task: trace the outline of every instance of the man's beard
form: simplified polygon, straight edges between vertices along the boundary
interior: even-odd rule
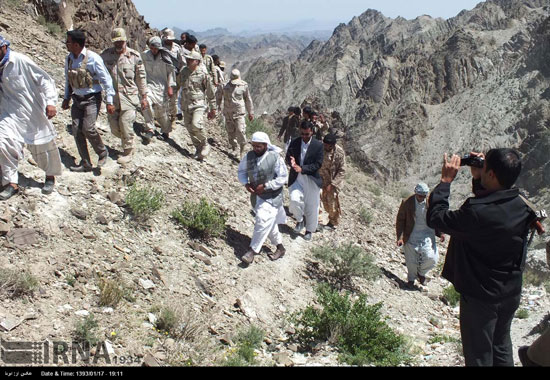
[[[255,151],[254,152],[257,157],[261,157],[262,156],[266,153],[267,149],[264,150],[260,153],[259,153]]]

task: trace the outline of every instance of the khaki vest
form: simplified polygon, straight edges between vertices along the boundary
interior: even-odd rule
[[[72,67],[73,60],[71,59],[71,55],[69,55],[68,60],[68,78],[69,84],[73,90],[81,88],[90,88],[94,85],[99,84],[99,81],[93,79],[92,74],[87,70],[88,52],[78,68],[74,69]]]

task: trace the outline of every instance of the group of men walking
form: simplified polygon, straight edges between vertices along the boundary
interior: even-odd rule
[[[146,120],[143,135],[145,143],[151,142],[156,122],[161,127],[160,139],[168,139],[178,118],[182,119],[196,149],[195,157],[202,161],[209,153],[204,118],[213,119],[220,112],[227,128],[229,146],[242,157],[238,167],[238,179],[249,194],[255,214],[255,226],[249,250],[241,257],[244,263],[251,264],[268,238],[277,249],[268,256],[274,261],[287,253],[277,225],[285,223],[287,217],[283,205],[283,188],[287,183],[290,197],[289,211],[296,220],[295,233],[305,231],[303,238],[308,242],[319,229],[319,213],[321,201],[329,215],[328,229],[337,228],[341,213],[338,196],[343,184],[345,171],[345,155],[327,121],[309,107],[290,107],[278,134],[284,145],[284,150],[272,144],[267,134],[257,131],[250,140],[252,149],[247,153],[246,118],[254,120],[254,110],[247,83],[241,79],[238,70],[233,70],[227,81],[220,58],[206,55],[206,46],[197,46],[196,38],[187,34],[181,36],[182,46],[176,43],[173,31],[164,29],[161,36],[149,38],[147,51],[140,53],[128,47],[125,29],[117,28],[112,31],[113,46],[98,54],[86,48],[86,35],[78,29],[67,33],[66,47],[69,53],[65,62],[65,89],[62,109],[71,109],[73,134],[81,162],[69,169],[76,172],[90,171],[93,167],[87,145],[88,141],[97,155],[97,166],[105,166],[109,153],[95,126],[104,95],[111,131],[121,142],[122,153],[117,162],[123,165],[131,161],[134,153],[133,123],[139,110]],[[438,261],[435,236],[445,233],[451,236],[443,274],[461,294],[460,307],[461,333],[467,365],[513,365],[510,325],[521,298],[521,277],[525,263],[528,231],[536,217],[531,207],[513,186],[521,170],[520,154],[510,149],[493,149],[485,155],[474,153],[485,160],[483,168],[472,168],[474,197],[467,200],[458,211],[449,211],[450,187],[460,167],[460,157],[444,158],[441,182],[430,195],[426,184],[418,183],[415,194],[401,203],[396,223],[397,245],[403,246],[408,272],[408,286],[412,288],[417,279],[424,285],[427,280],[426,274]],[[18,162],[23,156],[23,146],[27,145],[36,163],[46,173],[42,193],[50,194],[62,169],[59,151],[55,143],[56,132],[51,120],[56,114],[57,93],[54,80],[28,57],[12,50],[8,40],[0,36],[0,166],[3,187],[0,200],[7,200],[18,192]],[[520,354],[521,362],[548,365],[548,332],[530,348],[522,347]]]
[[[88,172],[94,169],[88,148],[88,141],[97,156],[97,167],[104,167],[110,154],[95,126],[103,100],[105,101],[111,133],[122,141],[117,163],[127,165],[133,158],[135,141],[134,124],[138,111],[143,114],[145,121],[141,135],[145,144],[151,143],[156,123],[160,128],[159,139],[168,140],[177,119],[183,120],[195,149],[194,157],[201,162],[209,154],[205,118],[214,119],[217,112],[223,113],[221,121],[225,121],[230,147],[243,155],[246,145],[246,113],[251,121],[254,117],[254,110],[247,83],[241,79],[239,70],[233,70],[229,79],[225,79],[225,64],[216,56],[207,55],[205,45],[196,46],[196,37],[183,33],[180,47],[171,29],[164,29],[160,35],[149,38],[146,49],[142,54],[128,46],[128,38],[124,29],[115,27],[111,36],[113,46],[98,54],[86,48],[86,34],[80,30],[67,31],[66,46],[69,53],[65,61],[65,88],[62,109],[70,109],[72,120],[72,131],[80,158],[79,163],[69,168],[75,172]],[[3,189],[0,193],[0,200],[5,200],[18,193],[17,163],[23,156],[23,144],[27,144],[38,166],[47,172],[42,192],[49,195],[54,189],[55,177],[61,175],[62,167],[58,149],[55,143],[56,132],[51,120],[56,114],[57,93],[53,79],[25,55],[12,51],[9,41],[0,36],[0,83],[3,115],[0,121],[0,162]]]
[[[251,202],[255,210],[256,220],[254,232],[250,248],[241,258],[246,265],[252,263],[255,255],[259,254],[263,244],[268,237],[277,248],[274,254],[268,255],[270,259],[277,260],[286,253],[277,225],[286,223],[286,215],[283,208],[283,186],[288,183],[289,199],[289,211],[296,221],[294,232],[298,234],[305,230],[303,240],[312,241],[313,234],[321,230],[319,223],[319,215],[321,200],[330,220],[324,228],[334,230],[339,223],[341,211],[338,196],[344,180],[345,170],[345,154],[343,149],[336,144],[337,138],[333,133],[328,133],[328,123],[321,124],[310,116],[314,113],[308,105],[302,112],[307,117],[301,118],[302,110],[298,107],[289,107],[289,113],[283,120],[278,137],[282,137],[285,148],[285,160],[281,156],[282,149],[272,145],[268,135],[262,132],[254,133],[251,140],[253,150],[243,157],[239,165],[238,172],[239,180],[251,195]],[[318,135],[322,140],[316,139]]]

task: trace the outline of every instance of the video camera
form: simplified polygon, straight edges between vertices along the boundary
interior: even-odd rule
[[[484,164],[484,158],[479,156],[475,156],[470,154],[465,154],[461,159],[460,166],[469,166],[479,168],[483,168]]]

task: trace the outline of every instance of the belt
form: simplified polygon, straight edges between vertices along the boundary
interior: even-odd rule
[[[96,96],[101,95],[101,92],[96,92],[94,93],[93,93],[81,96],[77,95],[73,93],[72,96],[76,98],[77,100],[81,101],[89,99]]]

